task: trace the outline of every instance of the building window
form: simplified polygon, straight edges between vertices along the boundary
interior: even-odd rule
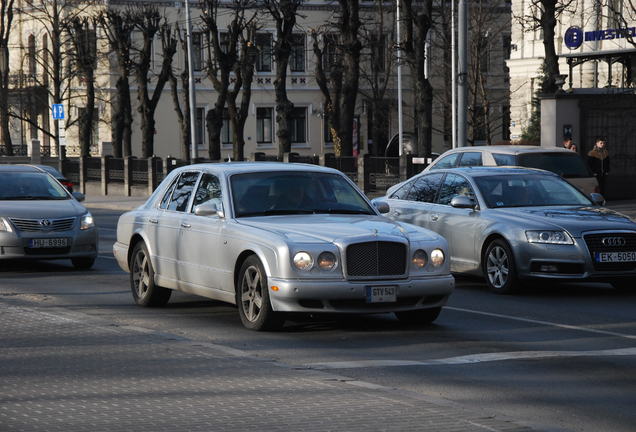
[[[34,34],[28,37],[28,72],[30,76],[35,77],[37,71],[36,52],[36,43]]]
[[[90,141],[91,152],[97,152],[99,143],[99,111],[96,106],[93,111],[92,125],[91,142]],[[82,119],[86,113],[86,108],[82,107],[78,107],[78,119]]]
[[[371,43],[371,59],[373,68],[378,72],[385,72],[386,56],[386,36],[383,34],[373,34],[370,41]]]
[[[473,132],[473,141],[485,141],[489,138],[486,135],[486,115],[485,111],[483,107],[478,105],[474,109],[474,122],[472,126]]]
[[[259,72],[272,72],[272,33],[258,33],[255,38],[256,46],[258,49],[258,54],[256,64],[256,70]]]
[[[197,71],[201,71],[203,68],[203,42],[202,33],[198,32],[192,33],[192,56],[193,70]]]
[[[260,107],[256,109],[257,125],[257,143],[271,143],[272,141],[273,112],[273,108],[269,107]]]
[[[296,33],[292,35],[292,43],[290,59],[290,70],[293,72],[305,72],[305,35],[300,33]]]
[[[227,107],[223,112],[223,122],[221,132],[221,143],[225,145],[233,143],[233,132]]]
[[[510,106],[505,104],[502,108],[502,138],[505,142],[510,140],[510,129],[511,119]]]
[[[327,71],[338,65],[339,61],[338,44],[338,34],[325,34],[324,37],[323,60],[323,68]]]
[[[227,53],[229,50],[229,34],[226,32],[222,32],[219,36],[219,46],[221,50],[223,53]]]
[[[488,73],[489,67],[489,42],[487,37],[483,35],[479,37],[478,42],[477,51],[477,55],[479,59],[479,67],[481,73]]]
[[[196,129],[195,132],[196,146],[203,146],[205,143],[205,107],[197,107],[196,112],[195,121],[195,125]]]
[[[306,143],[306,131],[307,111],[307,107],[295,107],[292,112],[289,124],[290,136],[292,143]]]
[[[333,140],[330,131],[329,124],[328,115],[326,112],[323,119],[323,135],[324,143],[329,145],[333,145]]]

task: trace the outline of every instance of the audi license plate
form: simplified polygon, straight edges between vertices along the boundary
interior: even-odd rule
[[[30,248],[62,248],[68,246],[68,238],[48,238],[46,239],[31,239],[29,245]]]
[[[396,302],[397,288],[396,286],[366,286],[366,299],[367,303],[381,303]]]
[[[601,263],[609,263],[632,262],[636,262],[636,251],[631,251],[627,252],[595,252],[595,261]]]

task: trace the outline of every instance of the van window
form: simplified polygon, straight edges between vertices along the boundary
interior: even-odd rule
[[[442,158],[431,167],[431,170],[436,169],[450,168],[454,168],[456,166],[456,162],[459,155],[459,153],[454,153],[449,155]]]
[[[495,161],[497,166],[513,166],[517,165],[516,163],[516,159],[515,155],[509,154],[496,153],[492,153],[492,155]]]
[[[462,156],[459,165],[461,167],[483,166],[481,152],[466,152],[462,154]]]
[[[550,171],[565,178],[578,178],[593,177],[589,168],[583,159],[579,154],[572,152],[551,152],[549,153],[532,153],[522,154],[518,156],[518,164],[525,167],[536,168]]]

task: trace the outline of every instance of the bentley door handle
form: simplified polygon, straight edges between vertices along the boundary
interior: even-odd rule
[[[392,216],[399,216],[402,214],[398,211],[393,211],[392,214]]]
[[[186,228],[191,228],[191,224],[183,223],[181,223],[181,227]]]
[[[153,223],[151,224],[156,224],[158,223],[158,219],[151,219],[153,218],[149,219],[148,218],[148,222]]]
[[[439,219],[439,215],[435,214],[431,215],[431,220],[433,221],[437,221]]]

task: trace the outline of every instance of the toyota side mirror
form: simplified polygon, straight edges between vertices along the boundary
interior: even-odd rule
[[[603,196],[599,193],[592,193],[591,192],[590,197],[594,203],[595,204],[600,206],[604,206],[606,203],[606,201]]]
[[[73,192],[72,195],[78,202],[81,202],[85,200],[85,195],[79,192]]]
[[[390,209],[390,207],[388,203],[384,201],[373,201],[373,204],[375,208],[380,212],[378,213],[384,214],[389,213]]]

